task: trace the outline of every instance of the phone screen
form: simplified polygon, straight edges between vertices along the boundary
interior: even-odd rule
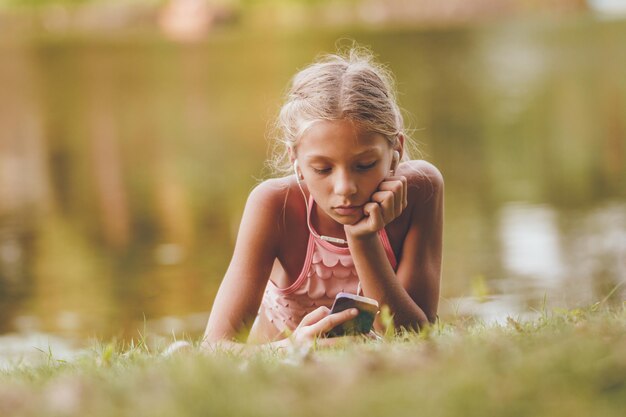
[[[373,323],[378,310],[378,305],[375,300],[369,299],[351,294],[341,293],[337,295],[331,310],[331,314],[343,311],[352,308],[357,308],[359,313],[356,317],[337,326],[326,334],[330,337],[348,335],[363,334],[368,333],[372,328]]]

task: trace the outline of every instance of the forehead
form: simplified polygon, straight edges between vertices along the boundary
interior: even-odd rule
[[[298,155],[305,158],[322,157],[331,159],[357,156],[365,152],[375,154],[381,154],[390,147],[388,140],[379,133],[368,131],[359,126],[351,120],[344,119],[329,121],[323,120],[313,123],[304,133],[299,139],[296,147]]]

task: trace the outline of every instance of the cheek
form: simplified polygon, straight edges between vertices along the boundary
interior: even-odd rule
[[[307,184],[308,190],[318,204],[323,203],[327,197],[332,191],[332,186],[328,184],[323,181],[308,181]]]
[[[363,183],[363,188],[367,188],[371,193],[375,192],[380,184],[385,178],[387,174],[386,172],[377,172],[372,175],[367,177]]]
[[[380,182],[372,182],[372,183],[367,186],[368,187],[363,187],[361,188],[361,192],[364,197],[369,197],[377,191],[378,187],[378,186]]]
[[[330,182],[321,180],[319,179],[310,179],[307,181],[307,185],[309,189],[313,194],[317,194],[319,195],[325,193],[330,186],[331,188],[331,186]]]

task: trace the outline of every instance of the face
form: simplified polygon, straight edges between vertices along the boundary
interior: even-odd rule
[[[341,224],[354,224],[363,217],[363,207],[389,172],[392,162],[392,148],[388,140],[380,134],[365,131],[349,120],[339,120],[335,121],[318,121],[305,132],[298,142],[295,149],[299,168],[310,192],[319,207],[334,220]]]

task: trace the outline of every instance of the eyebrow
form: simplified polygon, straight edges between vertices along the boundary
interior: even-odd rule
[[[379,153],[377,148],[371,148],[357,154],[353,156],[353,159],[356,159],[360,157],[369,155],[371,153],[375,153],[377,157]],[[324,155],[319,155],[315,154],[307,157],[307,160],[315,160],[319,159],[324,160],[328,160],[332,159]]]

